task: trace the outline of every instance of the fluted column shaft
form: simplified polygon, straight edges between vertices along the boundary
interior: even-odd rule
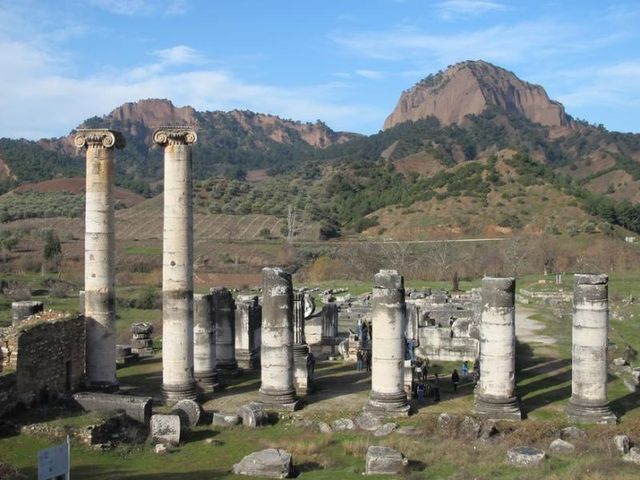
[[[169,403],[186,398],[195,398],[196,394],[193,370],[193,234],[191,145],[196,141],[196,133],[188,127],[163,127],[154,132],[154,141],[164,147],[164,206],[163,253],[163,398]]]
[[[251,369],[258,368],[259,364],[259,345],[256,341],[257,330],[260,328],[261,318],[261,307],[258,302],[258,297],[249,295],[239,295],[236,300],[235,321],[235,358],[239,367],[245,369]]]
[[[112,390],[117,388],[116,368],[115,295],[115,244],[114,191],[115,171],[114,148],[124,148],[125,141],[119,132],[105,129],[79,130],[74,140],[76,147],[86,148],[85,268],[85,277],[84,312],[86,320],[86,375],[91,388]]]
[[[572,395],[566,411],[571,420],[583,423],[616,423],[617,419],[610,409],[607,394],[608,308],[608,275],[575,274],[574,283],[574,308],[572,332]]]
[[[404,415],[409,413],[409,406],[404,388],[404,372],[405,342],[404,335],[406,320],[406,312],[404,282],[403,277],[395,270],[382,270],[375,275],[372,299],[372,320],[373,324],[372,343],[372,376],[371,391],[368,403],[365,409],[373,411],[379,411],[390,414]]]
[[[296,399],[294,381],[293,340],[293,293],[291,275],[278,268],[264,268],[263,273],[263,311],[261,357],[261,377],[260,400],[267,404],[283,408],[296,408]]]
[[[482,301],[483,307],[480,328],[480,380],[475,392],[475,404],[476,412],[490,417],[517,420],[521,420],[521,414],[515,392],[515,278],[497,278],[485,277],[482,281]]]
[[[194,360],[194,377],[199,389],[203,392],[209,392],[214,390],[219,384],[218,377],[216,371],[216,352],[215,329],[212,312],[212,295],[194,294],[194,348],[193,352]]]

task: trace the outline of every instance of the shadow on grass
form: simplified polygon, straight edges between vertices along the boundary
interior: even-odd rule
[[[620,419],[628,413],[640,407],[640,394],[633,392],[629,392],[629,393],[610,402],[610,406],[612,410],[617,416]],[[617,380],[617,377],[609,375],[609,383],[613,380]]]
[[[182,472],[150,473],[140,473],[129,469],[124,466],[120,468],[111,466],[107,468],[97,465],[84,465],[80,466],[72,467],[71,472],[72,478],[76,479],[117,480],[123,479],[130,480],[160,480],[213,479],[232,476],[231,472],[219,470],[205,470],[191,471],[186,468]],[[19,471],[23,478],[38,478],[37,468],[29,468]]]

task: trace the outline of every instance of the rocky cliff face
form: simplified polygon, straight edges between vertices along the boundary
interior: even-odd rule
[[[560,103],[549,99],[544,89],[540,86],[531,84],[517,78],[513,73],[483,61],[467,61],[452,66],[443,72],[427,77],[407,91],[403,92],[394,111],[388,116],[384,124],[384,130],[406,121],[417,120],[431,116],[438,118],[442,125],[461,124],[466,115],[482,113],[488,106],[499,106],[512,113],[518,113],[530,120],[548,127],[564,129],[574,129],[573,122]]]

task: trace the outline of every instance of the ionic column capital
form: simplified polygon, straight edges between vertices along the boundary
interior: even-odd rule
[[[78,129],[74,139],[74,143],[77,148],[114,148],[121,149],[125,147],[126,142],[122,134],[118,131],[107,129]]]
[[[194,128],[187,126],[164,126],[156,129],[153,135],[153,141],[161,146],[180,144],[185,145],[194,144],[197,140],[197,135]]]

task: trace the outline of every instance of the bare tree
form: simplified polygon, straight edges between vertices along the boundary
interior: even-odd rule
[[[436,272],[438,280],[444,280],[448,278],[452,266],[453,258],[453,254],[451,244],[449,241],[444,240],[433,244],[430,250],[430,258]]]
[[[506,269],[512,276],[517,277],[522,270],[522,268],[527,260],[528,256],[526,241],[521,238],[513,235],[509,240],[504,242],[504,249],[502,250]]]
[[[380,245],[381,256],[389,267],[397,270],[402,274],[406,276],[412,276],[416,266],[416,256],[412,250],[411,245],[405,242],[386,242]]]

